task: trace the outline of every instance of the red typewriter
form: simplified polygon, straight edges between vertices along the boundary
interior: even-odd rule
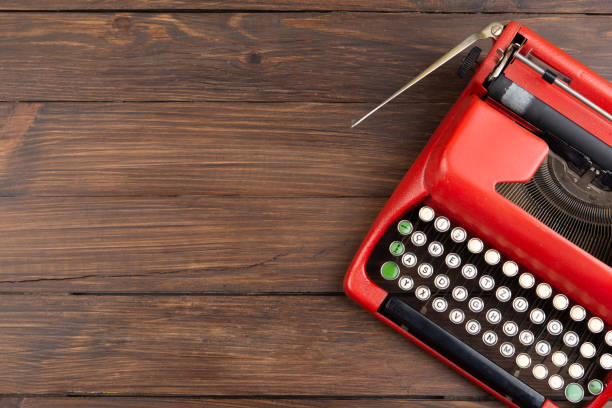
[[[353,260],[344,282],[347,294],[399,332],[510,406],[532,408],[564,406],[601,407],[612,395],[612,114],[612,84],[517,22],[505,24],[493,23],[465,40],[383,104],[479,39],[492,38],[493,48],[477,67],[467,86],[384,207]],[[463,73],[476,63],[479,49],[474,48],[462,62]]]

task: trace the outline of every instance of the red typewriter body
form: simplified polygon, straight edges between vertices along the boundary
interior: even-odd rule
[[[436,314],[431,302],[439,297],[448,298],[447,303],[454,303],[449,290],[466,280],[448,266],[434,267],[435,273],[443,273],[455,281],[446,291],[435,289],[433,281],[417,277],[416,265],[407,268],[402,256],[390,256],[386,260],[399,266],[399,277],[414,275],[414,285],[428,285],[433,293],[426,301],[418,302],[415,289],[403,290],[397,288],[397,280],[375,278],[382,260],[372,260],[378,247],[387,245],[385,239],[396,239],[406,247],[403,257],[410,249],[410,235],[388,238],[395,233],[397,223],[411,215],[417,230],[418,209],[424,206],[448,218],[452,227],[459,226],[471,237],[478,237],[486,248],[494,248],[503,255],[496,265],[482,264],[499,285],[509,279],[502,270],[503,260],[513,260],[520,268],[516,280],[526,271],[538,282],[550,284],[554,293],[566,295],[571,305],[582,305],[586,311],[585,332],[591,327],[592,317],[598,317],[605,326],[600,334],[582,333],[574,329],[580,338],[591,339],[603,364],[609,362],[601,356],[611,349],[603,337],[612,327],[612,268],[605,254],[607,249],[590,250],[581,246],[558,231],[544,215],[535,215],[507,194],[502,194],[500,186],[519,186],[529,182],[553,156],[549,144],[538,133],[536,127],[488,96],[487,78],[499,62],[501,56],[518,38],[520,42],[519,54],[533,56],[570,80],[571,87],[608,112],[612,112],[612,85],[580,63],[520,24],[511,21],[494,42],[491,51],[478,66],[471,80],[386,204],[358,251],[347,273],[344,284],[346,293],[390,326],[471,380],[511,406],[538,406],[551,407],[568,398],[578,406],[601,407],[612,395],[610,370],[597,366],[589,368],[587,359],[577,356],[585,371],[581,379],[574,378],[568,364],[556,370],[550,362],[551,355],[538,356],[533,348],[539,339],[536,325],[509,307],[502,309],[503,319],[498,325],[490,324],[465,308],[465,321],[450,327],[463,332],[465,322],[471,318],[483,325],[482,331],[473,336],[462,334],[472,348],[498,365],[517,365],[519,351],[530,355],[532,365],[507,372],[544,397],[525,402],[474,369],[468,369],[455,358],[450,357],[413,330],[382,312],[383,305],[393,296],[405,297],[407,304],[422,305],[428,319],[448,319],[449,310]],[[612,146],[612,123],[519,61],[515,59],[504,67],[503,75],[567,117],[608,146]],[[527,321],[534,345],[526,346],[502,332],[501,325],[505,320]],[[540,336],[571,359],[574,352],[563,343],[561,332],[554,341],[543,328]],[[570,310],[556,310],[538,295],[529,303],[549,311],[561,321]],[[508,341],[516,350],[511,357],[491,357]],[[481,345],[486,327],[495,332],[498,339],[494,346]],[[536,381],[533,377],[540,374],[535,365],[545,365],[547,377]],[[600,390],[587,378],[592,372],[603,385]],[[572,383],[581,386],[584,396],[575,403],[578,387],[567,389]],[[606,209],[606,201],[610,196],[606,190],[602,196],[604,201],[593,205]],[[568,329],[580,324],[572,321],[568,314],[565,325]],[[550,379],[556,373],[563,378],[563,386],[555,391],[560,379]],[[536,290],[517,286],[521,294]],[[449,242],[450,250],[466,244]],[[466,252],[463,258],[485,256]],[[495,302],[478,293],[488,305]],[[597,338],[605,343],[596,345]]]

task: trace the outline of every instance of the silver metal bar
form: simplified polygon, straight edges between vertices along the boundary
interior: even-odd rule
[[[487,38],[498,38],[501,34],[504,28],[503,24],[497,22],[493,22],[478,32],[471,35],[446,53],[423,71],[388,98],[361,118],[352,124],[351,128],[355,127],[371,115],[395,98],[434,71],[441,66],[479,40]]]
[[[554,84],[556,85],[598,113],[602,116],[612,122],[612,115],[596,104],[584,96],[573,89],[566,83],[557,77],[554,80]],[[522,55],[517,51],[514,55],[515,58],[519,60],[542,76],[545,72],[544,69],[526,57]]]

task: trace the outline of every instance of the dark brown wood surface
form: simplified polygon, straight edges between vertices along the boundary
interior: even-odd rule
[[[612,80],[611,3],[606,1],[403,1],[283,1],[83,0],[47,2],[0,0],[0,303],[0,408],[33,407],[341,407],[420,407],[481,408],[501,404],[383,325],[342,294],[342,276],[374,218],[466,82],[455,77],[456,61],[352,131],[349,122],[368,110],[462,38],[493,20],[520,20],[607,78]]]

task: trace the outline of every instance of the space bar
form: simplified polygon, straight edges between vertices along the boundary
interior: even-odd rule
[[[397,297],[389,296],[381,306],[379,312],[467,372],[497,392],[521,407],[532,408],[539,408],[545,403],[545,397],[538,393],[467,345],[428,319]]]

